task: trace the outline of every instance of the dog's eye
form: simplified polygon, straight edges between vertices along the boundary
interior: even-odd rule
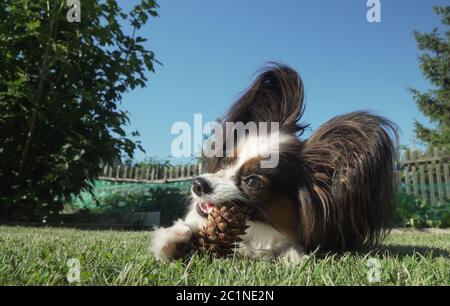
[[[261,179],[257,176],[255,174],[244,179],[244,182],[248,187],[253,188],[260,188],[262,185]]]

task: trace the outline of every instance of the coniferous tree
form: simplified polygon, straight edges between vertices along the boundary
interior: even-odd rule
[[[450,25],[450,6],[440,7],[433,8],[436,14],[440,16],[444,25],[444,30],[442,31],[435,29],[430,33],[424,33],[414,32],[418,47],[423,53],[419,56],[420,67],[424,75],[432,84],[433,88],[425,92],[421,92],[417,89],[411,88],[414,100],[422,113],[429,118],[434,125],[431,129],[416,121],[415,122],[415,132],[418,138],[429,147],[433,147],[450,149],[450,31],[448,28]]]

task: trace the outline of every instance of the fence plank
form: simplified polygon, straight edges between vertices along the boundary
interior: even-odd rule
[[[413,186],[414,194],[417,198],[419,193],[418,190],[417,173],[417,170],[415,165],[413,165],[412,168],[412,172]]]
[[[140,168],[136,167],[135,168],[135,177],[134,175],[135,180],[138,180],[139,176]]]
[[[145,180],[149,180],[150,168],[151,167],[146,167],[145,177],[144,178]]]
[[[425,176],[424,165],[422,164],[420,165],[419,166],[419,176],[421,188],[421,195],[424,200],[428,199],[427,198],[426,193]]]
[[[108,170],[108,166],[105,166],[103,170],[104,170],[103,173],[104,176],[107,176]]]
[[[431,203],[434,204],[436,203],[435,192],[434,188],[434,184],[433,171],[432,164],[428,164],[428,177],[429,181],[430,199]]]
[[[406,192],[408,195],[411,194],[410,185],[409,170],[409,166],[406,166],[404,171],[405,179],[405,188]]]
[[[151,171],[150,180],[153,181],[155,180],[155,167],[152,167]]]
[[[120,170],[121,166],[120,165],[116,167],[116,177],[115,175],[116,179],[118,179],[120,178]]]
[[[445,163],[444,166],[445,186],[446,185],[447,198],[450,199],[450,178],[449,163]]]
[[[128,166],[125,166],[124,169],[123,174],[123,178],[127,178]]]
[[[444,199],[443,188],[442,184],[441,169],[441,163],[436,163],[435,167],[436,171],[436,178],[438,191],[439,203],[443,203]]]
[[[112,177],[113,167],[109,167],[109,170],[108,177]]]

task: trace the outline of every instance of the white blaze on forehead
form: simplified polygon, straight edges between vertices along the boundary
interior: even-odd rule
[[[241,191],[236,184],[234,177],[238,171],[245,163],[254,158],[261,157],[265,159],[273,159],[274,155],[278,164],[278,156],[281,145],[292,140],[296,136],[279,133],[276,135],[271,134],[267,135],[251,136],[244,137],[237,147],[237,158],[235,163],[229,167],[219,171],[213,174],[209,173],[200,176],[208,181],[213,191],[211,193],[199,196],[192,192],[193,204],[205,202],[210,202],[214,204],[237,200],[245,201],[245,198]]]
[[[280,152],[280,146],[285,143],[291,140],[294,136],[288,134],[280,133],[272,133],[267,135],[250,135],[246,137],[243,137],[242,141],[239,142],[237,146],[237,159],[235,163],[230,167],[225,170],[225,176],[232,176],[247,162],[253,159],[258,157],[262,157],[265,159],[273,159],[273,157],[276,157],[276,163],[278,163],[278,156]]]

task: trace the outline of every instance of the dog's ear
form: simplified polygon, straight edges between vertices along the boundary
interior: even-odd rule
[[[251,86],[235,104],[231,107],[222,120],[224,122],[242,122],[245,124],[249,122],[253,122],[257,123],[262,122],[279,122],[280,131],[295,134],[301,134],[307,126],[298,123],[304,111],[304,88],[300,77],[296,71],[287,66],[273,63],[260,74]]]
[[[227,131],[226,123],[236,123],[241,122],[245,124],[253,121],[257,125],[261,122],[267,122],[267,132],[272,131],[271,123],[275,122],[279,123],[279,130],[284,133],[300,135],[302,134],[307,125],[301,125],[299,122],[304,110],[303,97],[304,99],[304,91],[302,82],[297,72],[288,66],[273,63],[262,71],[247,91],[242,96],[238,101],[236,101],[221,120],[223,128],[223,149],[225,156],[235,148],[229,148],[225,145],[232,136],[235,145],[239,142],[236,130]],[[221,168],[224,162],[233,158],[211,157],[205,160],[204,169],[208,172],[215,172]]]

